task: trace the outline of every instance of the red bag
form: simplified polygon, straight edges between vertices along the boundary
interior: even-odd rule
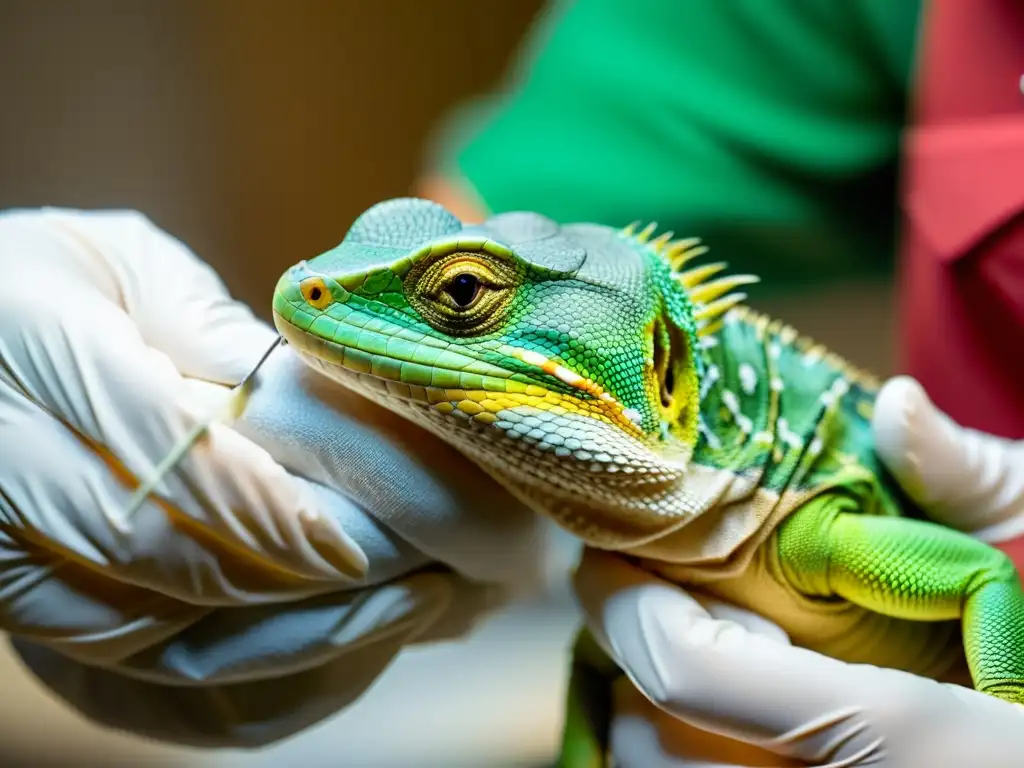
[[[922,382],[939,407],[960,423],[1009,438],[1024,439],[1024,188],[1024,98],[1020,84],[1024,68],[1024,3],[1019,0],[934,0],[927,4],[913,121],[906,137],[903,198],[905,216],[901,284],[902,369]]]
[[[920,380],[938,406],[961,424],[1013,439],[1024,439],[1024,94],[1020,91],[1024,64],[1024,3],[1020,0],[931,0],[926,6],[913,111],[905,141],[902,197],[905,217],[901,261],[901,369]],[[1012,544],[1018,564],[1024,564],[1024,543]]]

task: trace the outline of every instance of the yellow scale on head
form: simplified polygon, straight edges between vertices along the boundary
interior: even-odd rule
[[[499,412],[519,406],[527,406],[557,414],[574,412],[588,415],[639,434],[640,427],[627,413],[620,403],[595,382],[579,375],[534,351],[505,345],[502,352],[551,375],[594,398],[590,400],[579,400],[537,385],[505,381],[508,388],[520,387],[521,391],[494,392],[485,390],[463,390],[423,388],[422,397],[413,391],[413,397],[433,404],[436,411],[447,414],[458,410],[483,423],[494,423]]]
[[[538,385],[522,385],[523,392],[501,392],[450,390],[436,390],[439,394],[435,409],[443,413],[450,413],[457,409],[484,423],[494,423],[498,412],[518,406],[528,406],[558,414],[574,412],[588,415],[639,434],[640,427],[615,398],[601,388],[597,383],[574,372],[534,351],[505,345],[502,352],[544,372],[591,396],[591,400],[581,400],[548,390]]]

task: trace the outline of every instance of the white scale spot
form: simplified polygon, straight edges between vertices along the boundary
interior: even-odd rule
[[[547,362],[547,358],[532,350],[524,349],[518,349],[518,355],[521,360],[526,363],[538,367],[542,367]]]
[[[757,374],[751,365],[747,363],[743,363],[738,367],[738,372],[741,386],[745,394],[750,395],[754,393],[757,383]]]
[[[701,382],[699,397],[702,401],[710,390],[713,384],[717,382],[720,376],[720,372],[716,365],[709,365]]]
[[[781,347],[778,342],[773,342],[769,347],[769,354],[771,358],[776,359],[780,358],[781,352]]]
[[[627,408],[623,410],[623,415],[628,419],[639,426],[642,422],[642,414],[638,410],[631,408]]]
[[[708,443],[713,449],[717,450],[721,448],[721,443],[717,436],[712,433],[701,416],[698,420],[698,429],[705,437]]]
[[[793,432],[789,428],[788,421],[784,418],[779,418],[777,421],[779,436],[786,444],[793,448],[798,448],[802,447],[803,443],[799,435]]]
[[[717,336],[704,336],[700,338],[699,345],[704,349],[708,349],[716,347],[719,343]]]
[[[556,366],[554,370],[555,376],[570,386],[578,386],[584,382],[583,378],[574,372],[561,366]]]
[[[780,392],[784,390],[784,384],[781,378],[777,377],[773,377],[770,382],[770,386],[773,391]]]
[[[734,416],[739,413],[739,402],[737,396],[730,390],[726,389],[723,390],[721,395],[723,403],[725,406]]]
[[[809,367],[819,362],[822,358],[822,354],[820,350],[814,349],[805,354],[802,361],[805,367]]]
[[[730,390],[727,389],[722,391],[722,401],[733,417],[741,431],[746,434],[750,434],[753,429],[753,424],[751,420],[742,413],[738,397]]]

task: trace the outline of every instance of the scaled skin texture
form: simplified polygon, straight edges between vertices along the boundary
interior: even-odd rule
[[[535,213],[508,213],[468,226],[438,204],[413,198],[378,203],[357,219],[340,246],[291,268],[279,280],[273,299],[275,326],[308,364],[452,443],[527,503],[594,547],[619,552],[676,583],[724,598],[776,621],[794,642],[846,661],[871,663],[935,677],[950,675],[965,658],[975,688],[1016,703],[1024,702],[1024,596],[1014,566],[1002,553],[966,535],[923,521],[883,470],[872,449],[870,422],[877,382],[795,331],[743,307],[740,288],[756,278],[723,275],[725,265],[706,262],[701,244],[636,226],[621,230],[590,224],[560,225]],[[585,636],[577,650],[562,759],[564,765],[601,765],[604,761],[603,725],[584,701],[594,674],[610,672]]]

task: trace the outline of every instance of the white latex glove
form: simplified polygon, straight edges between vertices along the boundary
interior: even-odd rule
[[[294,733],[354,699],[407,643],[460,635],[517,586],[532,586],[544,575],[546,528],[479,471],[437,440],[313,375],[284,347],[270,357],[242,423],[215,426],[130,520],[123,515],[132,491],[123,475],[145,478],[191,425],[249,371],[276,335],[229,295],[215,274],[184,246],[137,213],[45,209],[8,211],[0,215],[0,624],[35,675],[92,718],[154,737],[203,744],[259,744]]]
[[[608,554],[588,550],[574,579],[577,593],[594,637],[628,674],[617,690],[610,745],[618,765],[628,768],[746,768],[756,766],[892,766],[896,768],[1007,768],[1024,765],[1024,709],[969,689],[873,666],[847,664],[791,645],[776,625],[735,607],[695,597]],[[874,426],[879,453],[911,495],[943,523],[996,541],[1021,532],[1024,521],[1024,464],[1021,445],[960,428],[933,407],[916,381],[902,377],[887,382],[876,407]]]

